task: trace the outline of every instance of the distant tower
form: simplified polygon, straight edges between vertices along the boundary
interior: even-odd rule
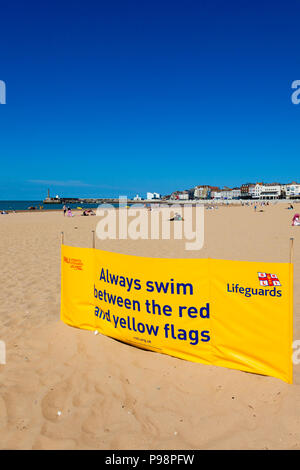
[[[48,199],[50,199],[50,189],[48,187]]]

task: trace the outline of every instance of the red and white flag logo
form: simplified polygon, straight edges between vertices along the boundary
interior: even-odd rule
[[[266,273],[259,272],[258,275],[259,281],[261,286],[270,286],[272,287],[277,286],[281,286],[281,284],[276,274]]]

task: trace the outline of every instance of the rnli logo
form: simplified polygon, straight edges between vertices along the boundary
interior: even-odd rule
[[[258,274],[258,278],[261,286],[267,287],[266,286],[270,287],[281,286],[281,284],[276,274],[266,273],[259,272]]]
[[[79,259],[69,258],[64,256],[64,262],[65,262],[71,266],[69,267],[75,270],[79,270],[82,271],[83,267],[83,262]]]

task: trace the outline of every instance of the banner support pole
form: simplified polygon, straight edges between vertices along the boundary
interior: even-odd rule
[[[293,263],[293,253],[294,243],[294,239],[292,236],[290,239],[290,263]]]
[[[61,243],[63,246],[64,242],[64,232],[61,232]]]
[[[93,229],[92,234],[93,234],[92,237],[92,247],[95,248],[95,232]]]

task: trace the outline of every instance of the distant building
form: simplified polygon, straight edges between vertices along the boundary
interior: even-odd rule
[[[56,203],[58,203],[56,204],[61,203],[61,199],[57,194],[56,197],[51,197],[50,194],[50,189],[48,189],[47,196],[43,201],[44,204]]]
[[[281,199],[285,198],[290,199],[300,199],[300,183],[293,181],[292,183],[284,184],[275,182],[273,183],[265,183],[261,182],[253,183],[245,183],[238,187],[231,188],[225,187],[221,188],[207,185],[199,185],[189,190],[183,191],[174,191],[168,198],[175,200],[190,200],[194,199],[203,200],[209,199],[224,200],[230,200],[249,199],[260,200]]]
[[[237,187],[236,187],[232,189],[232,199],[240,199],[241,197],[241,189]]]
[[[178,196],[179,200],[189,200],[189,191],[186,190],[184,191],[179,192]]]
[[[137,194],[137,195],[132,199],[136,201],[140,201],[143,199]]]
[[[243,183],[240,189],[241,189],[241,198],[244,199],[250,199],[254,197],[255,185],[256,184],[250,183],[245,183],[244,185]]]
[[[285,184],[281,184],[280,187],[281,185],[281,198],[285,199],[286,197],[287,199],[287,193],[286,195],[287,186],[289,185]]]
[[[191,193],[187,190],[183,190],[185,191],[175,191],[171,194],[170,199],[175,200],[188,200],[190,199],[189,194]]]
[[[233,197],[232,189],[231,189],[227,187],[226,187],[221,190],[221,199],[226,200],[231,200]]]
[[[216,188],[219,190],[213,190],[211,193],[213,199],[220,200],[226,200],[231,199],[233,198],[232,189],[226,187],[222,189]]]
[[[259,199],[263,200],[274,199],[279,199],[281,196],[282,189],[282,185],[278,183],[274,183],[270,184],[259,184]]]
[[[263,183],[256,183],[253,189],[252,197],[255,199],[259,199],[264,186]]]
[[[189,200],[193,200],[194,198],[194,188],[192,188],[188,190],[188,196]]]
[[[300,198],[300,184],[295,182],[291,182],[293,183],[287,184],[285,186],[285,194],[287,199],[294,199]]]
[[[220,192],[220,188],[218,187],[211,186],[210,189],[210,198],[213,199],[218,198],[216,197]]]
[[[211,191],[210,186],[206,185],[199,185],[194,188],[194,198],[197,199],[209,199]]]
[[[220,200],[221,198],[221,190],[217,191],[213,191],[212,196],[213,199]]]
[[[161,199],[161,195],[159,193],[153,192],[155,193],[147,192],[146,198],[148,199],[146,200]]]

